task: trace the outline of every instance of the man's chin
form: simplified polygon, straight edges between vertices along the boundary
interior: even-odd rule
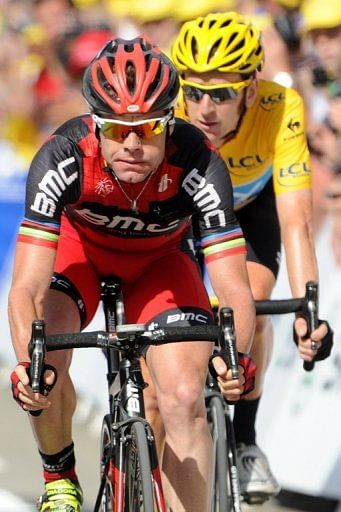
[[[137,165],[128,165],[130,166],[120,164],[120,165],[114,167],[114,171],[117,178],[121,181],[129,183],[136,183],[143,182],[149,175],[151,171],[145,164],[141,165],[135,164]]]

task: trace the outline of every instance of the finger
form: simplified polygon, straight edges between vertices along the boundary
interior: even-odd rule
[[[25,386],[29,385],[29,378],[26,371],[26,368],[21,365],[19,365],[15,368],[15,372],[23,385]]]
[[[311,345],[311,343],[309,343],[309,346],[300,346],[299,349],[299,353],[301,358],[306,361],[310,361],[315,357],[317,352],[316,350],[312,350]]]
[[[321,347],[321,342],[309,338],[304,340],[300,340],[299,345],[299,350],[303,353],[312,354],[316,355],[316,351]]]
[[[232,390],[225,390],[221,388],[220,389],[223,395],[227,400],[231,400],[235,401],[239,400],[240,397],[243,391],[243,387],[239,387]]]
[[[20,392],[18,396],[18,397],[25,406],[24,408],[27,410],[33,410],[44,409],[48,408],[51,404],[52,403],[43,396],[38,394],[32,394],[32,392],[29,394],[24,393]]]
[[[213,358],[212,363],[215,370],[219,377],[220,376],[224,374],[227,373],[227,367],[225,363],[222,358],[218,356]]]
[[[235,379],[227,380],[224,378],[218,377],[218,382],[220,386],[224,391],[228,391],[232,390],[236,388],[243,388],[244,383],[245,379],[239,380],[240,379]]]
[[[308,330],[308,326],[306,321],[302,318],[297,318],[294,323],[296,334],[301,338],[302,338],[307,335]]]
[[[328,331],[328,327],[327,327],[326,323],[323,322],[319,327],[312,332],[310,337],[312,341],[313,340],[319,342],[325,337]]]
[[[52,385],[54,384],[56,377],[56,373],[49,369],[45,371],[44,376],[44,380],[46,384],[51,386]]]

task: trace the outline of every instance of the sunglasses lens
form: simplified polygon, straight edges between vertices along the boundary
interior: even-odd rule
[[[113,139],[117,139],[117,140],[121,138],[121,134],[120,134],[122,126],[122,125],[115,124],[111,123],[105,123],[100,126],[100,129],[105,136],[106,138]]]
[[[204,91],[196,87],[192,86],[186,85],[183,90],[186,97],[191,100],[197,102],[201,100],[204,94]]]
[[[237,91],[231,87],[226,87],[217,89],[209,91],[208,92],[208,93],[213,101],[216,103],[220,103],[234,98],[238,95]]]
[[[193,101],[198,102],[203,98],[204,94],[208,94],[213,101],[218,104],[227,100],[235,98],[238,94],[238,91],[232,87],[224,87],[213,89],[209,89],[191,86],[186,84],[183,89],[185,96],[189,99]]]
[[[126,125],[118,123],[106,122],[100,125],[100,129],[105,136],[107,138],[121,142],[128,136],[130,132],[134,132],[141,138],[145,139],[149,139],[154,136],[162,133],[165,129],[167,125],[168,121],[163,119],[156,121],[149,121],[140,125]]]

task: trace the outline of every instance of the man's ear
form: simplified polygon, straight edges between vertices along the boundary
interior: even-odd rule
[[[247,108],[251,108],[255,101],[257,94],[258,86],[258,82],[257,78],[253,78],[250,84],[247,88],[245,98],[245,104]]]

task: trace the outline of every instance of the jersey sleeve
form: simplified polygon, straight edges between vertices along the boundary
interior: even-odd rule
[[[198,238],[197,242],[204,255],[206,263],[221,257],[228,255],[246,252],[245,241],[242,231],[234,214],[232,184],[224,161],[212,150],[208,164],[202,173],[195,166],[186,177],[183,183],[183,187],[187,194],[192,197],[196,214],[196,221],[198,229]]]
[[[19,229],[18,241],[55,248],[57,246],[60,228],[61,215],[65,206],[76,201],[80,194],[81,174],[81,156],[77,147],[68,139],[62,136],[54,135],[43,145],[34,158],[29,170],[26,187],[25,216]]]
[[[287,89],[285,105],[283,112],[281,112],[281,117],[278,121],[279,129],[276,135],[274,146],[273,175],[274,189],[276,194],[280,194],[303,189],[310,188],[312,178],[310,157],[308,149],[305,128],[303,101],[297,92],[292,89]]]

